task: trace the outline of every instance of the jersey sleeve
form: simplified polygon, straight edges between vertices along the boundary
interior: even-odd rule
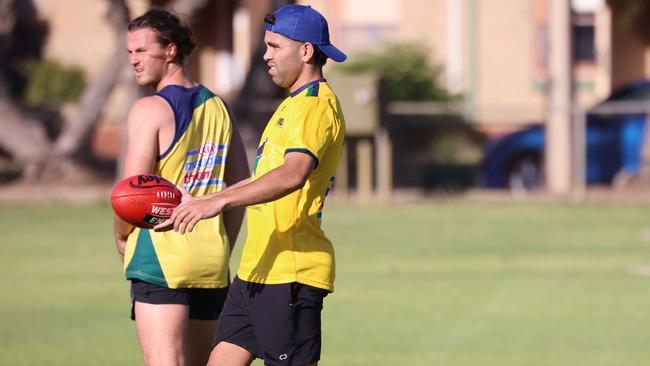
[[[333,142],[333,120],[328,116],[327,101],[319,98],[309,98],[302,103],[296,111],[287,125],[287,145],[284,154],[292,152],[302,152],[308,154],[315,160],[315,169],[324,156],[328,146]]]

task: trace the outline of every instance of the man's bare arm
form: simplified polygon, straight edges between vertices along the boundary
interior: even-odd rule
[[[216,216],[224,210],[272,201],[285,196],[303,187],[313,168],[315,162],[311,156],[301,152],[292,152],[285,155],[285,160],[284,164],[270,171],[258,179],[224,191],[201,197],[194,197],[184,202],[175,209],[170,219],[156,226],[155,229],[163,231],[173,229],[182,233],[192,230],[194,226],[199,220]]]
[[[171,110],[166,106],[165,101],[158,97],[147,97],[139,100],[132,106],[127,119],[127,147],[121,179],[127,177],[138,174],[151,173],[158,154],[159,134],[160,126],[169,119]],[[124,261],[124,252],[128,236],[135,228],[115,215],[113,228],[116,245],[120,258]]]

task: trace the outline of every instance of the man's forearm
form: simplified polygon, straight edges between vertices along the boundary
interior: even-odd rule
[[[225,191],[245,185],[250,183],[252,179],[251,178],[247,178],[243,180],[242,180],[231,186],[229,186],[222,191],[222,192]]]
[[[134,227],[115,216],[113,225],[114,231],[114,236],[117,250],[120,257],[123,262],[124,259],[124,253],[127,241],[129,234],[133,231]]]
[[[238,184],[217,194],[215,198],[223,205],[223,209],[230,209],[264,203],[276,200],[289,194],[300,188],[304,185],[304,180],[291,176],[291,173],[284,165],[269,172],[256,180],[247,179],[242,185]]]

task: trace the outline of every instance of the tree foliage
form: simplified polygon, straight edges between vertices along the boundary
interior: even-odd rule
[[[19,70],[26,81],[26,85],[22,97],[25,103],[30,107],[55,106],[69,102],[76,102],[79,98],[85,87],[85,80],[83,71],[77,67],[64,67],[52,60],[30,60],[23,63],[19,66]]]
[[[432,65],[428,57],[427,48],[417,43],[395,43],[382,47],[381,51],[373,53],[364,53],[350,57],[347,63],[335,66],[338,71],[351,74],[369,72],[374,72],[387,81],[391,100],[401,101],[405,100],[416,101],[448,101],[456,97],[449,94],[440,84],[439,79],[444,67],[437,65]]]

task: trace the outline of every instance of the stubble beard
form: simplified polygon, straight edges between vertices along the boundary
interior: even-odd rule
[[[155,88],[158,84],[160,82],[160,78],[156,80],[156,79],[145,73],[144,73],[139,76],[135,76],[135,80],[138,85],[142,87],[150,87]]]

